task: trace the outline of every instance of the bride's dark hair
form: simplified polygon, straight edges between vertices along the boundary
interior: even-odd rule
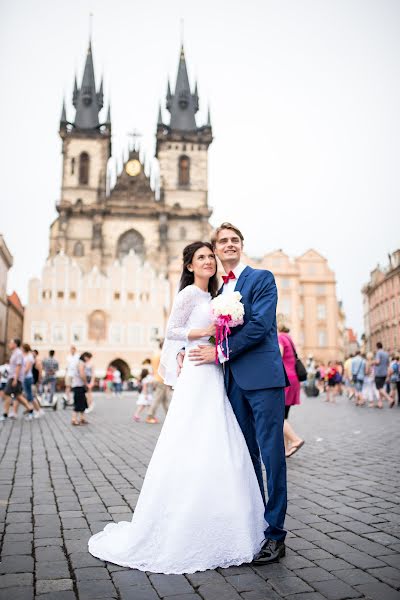
[[[188,266],[192,263],[195,252],[204,247],[208,248],[214,255],[214,250],[211,244],[207,242],[197,241],[185,247],[183,251],[183,269],[180,280],[179,291],[194,283],[194,273],[188,270]],[[217,295],[218,289],[217,269],[213,276],[209,278],[208,290],[213,298]]]

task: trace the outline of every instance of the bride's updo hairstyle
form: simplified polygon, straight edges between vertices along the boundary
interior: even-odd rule
[[[214,255],[214,250],[211,244],[207,242],[197,241],[185,247],[183,251],[183,269],[180,280],[179,291],[194,283],[194,273],[188,270],[188,266],[192,263],[195,252],[204,247],[208,248]],[[209,280],[208,290],[212,297],[216,297],[219,288],[218,284],[217,271]]]

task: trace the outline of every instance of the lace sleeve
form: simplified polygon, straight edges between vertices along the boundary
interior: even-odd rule
[[[166,385],[175,386],[177,378],[177,355],[180,350],[184,348],[188,338],[187,337],[190,330],[188,326],[189,318],[195,303],[195,297],[194,290],[189,286],[177,294],[174,302],[167,326],[166,333],[166,337],[163,346],[160,361],[159,372]]]
[[[178,293],[174,302],[167,326],[166,335],[166,340],[177,340],[186,343],[188,339],[189,327],[187,326],[189,318],[194,306],[195,296],[192,288],[188,286]]]

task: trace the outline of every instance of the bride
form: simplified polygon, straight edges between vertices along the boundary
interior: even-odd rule
[[[89,552],[99,559],[128,567],[157,573],[174,574],[190,573],[251,562],[262,546],[265,528],[263,499],[246,443],[225,392],[222,368],[215,364],[197,365],[185,358],[179,377],[176,381],[177,366],[176,355],[182,346],[188,348],[207,343],[216,328],[211,325],[210,302],[217,292],[216,261],[212,246],[205,242],[194,242],[183,250],[183,270],[180,283],[180,290],[176,297],[169,320],[161,360],[160,372],[166,383],[175,385],[172,401],[145,477],[140,495],[131,521],[108,524],[103,531],[92,536],[88,542]]]

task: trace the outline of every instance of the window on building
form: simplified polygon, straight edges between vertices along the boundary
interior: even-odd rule
[[[85,342],[85,325],[81,324],[75,324],[71,326],[71,343],[75,344],[79,344]]]
[[[110,343],[113,344],[121,344],[122,342],[122,326],[119,324],[111,324],[110,326],[109,339]]]
[[[89,173],[90,159],[88,153],[84,152],[80,154],[79,163],[79,183],[83,185],[87,185],[89,182]]]
[[[42,298],[45,299],[51,299],[52,295],[51,290],[43,290],[42,293]]]
[[[325,284],[320,284],[316,285],[316,293],[319,295],[324,295],[326,292],[326,288]]]
[[[290,280],[285,278],[281,280],[281,285],[282,289],[286,289],[290,288]]]
[[[127,297],[128,297],[128,301],[134,301],[135,299],[135,294],[132,292],[128,292]]]
[[[187,235],[186,228],[184,227],[180,227],[179,234],[180,240],[185,240]]]
[[[305,305],[301,304],[299,306],[299,316],[300,320],[303,320],[304,318],[304,306]]]
[[[183,187],[185,186],[189,186],[190,182],[190,161],[189,157],[184,155],[179,157],[178,170],[178,182],[179,186]]]
[[[120,292],[114,292],[114,300],[119,301],[120,299]]]
[[[58,291],[57,294],[57,298],[61,299],[64,298],[64,292],[62,291]]]
[[[46,343],[47,339],[47,324],[43,322],[33,322],[31,326],[31,339],[32,339],[34,343],[38,344],[42,343]]]
[[[318,331],[318,346],[322,348],[327,346],[327,335],[326,331],[322,330]]]
[[[76,292],[74,291],[70,291],[70,295],[69,296],[71,300],[75,300],[77,296]]]
[[[317,319],[320,320],[325,320],[326,318],[326,305],[321,303],[317,304]]]
[[[131,347],[137,347],[142,345],[142,327],[140,324],[134,323],[133,324],[129,324],[127,329],[128,345]]]
[[[75,158],[72,158],[71,161],[71,174],[72,176],[75,172]]]
[[[81,241],[77,241],[74,246],[73,251],[73,256],[77,257],[81,257],[84,256],[84,246],[82,242]]]
[[[312,275],[316,273],[316,268],[314,264],[313,263],[309,263],[307,268],[308,274]]]
[[[52,343],[57,344],[62,344],[66,343],[66,328],[65,324],[62,323],[58,324],[56,323],[52,325]]]
[[[290,298],[284,297],[281,300],[280,307],[281,311],[284,316],[290,316],[291,310],[291,302]]]
[[[90,340],[100,341],[106,339],[106,333],[107,323],[106,316],[104,312],[100,310],[95,310],[89,315],[88,320],[88,336]]]
[[[149,332],[149,341],[152,342],[157,341],[159,338],[159,328],[156,326],[151,326]]]
[[[117,249],[116,253],[118,258],[121,259],[125,256],[128,255],[131,250],[143,260],[145,252],[144,239],[142,235],[138,231],[131,229],[121,235],[117,243]]]

